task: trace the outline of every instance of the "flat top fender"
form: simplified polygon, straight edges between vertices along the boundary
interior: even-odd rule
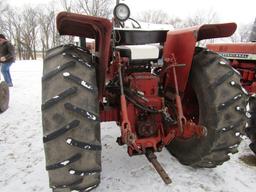
[[[112,24],[109,19],[98,17],[85,15],[73,13],[65,12],[60,12],[57,16],[56,23],[57,21],[57,29],[61,35],[67,35],[83,37],[96,39],[96,50],[99,57],[99,65],[96,66],[97,74],[97,80],[99,92],[99,97],[102,97],[103,91],[104,91],[105,79],[108,64],[111,38],[112,28]]]
[[[185,90],[189,76],[190,71],[192,63],[194,53],[197,41],[205,39],[210,39],[214,38],[227,37],[232,35],[235,31],[238,26],[234,23],[225,23],[221,24],[209,24],[203,25],[171,31],[168,31],[166,41],[164,45],[164,54],[163,52],[164,59],[167,59],[174,55],[178,64],[185,64],[185,67],[180,67],[176,68],[178,84],[180,92],[183,93]],[[166,84],[172,88],[174,88],[174,83],[172,73],[170,73],[170,78],[168,79]]]

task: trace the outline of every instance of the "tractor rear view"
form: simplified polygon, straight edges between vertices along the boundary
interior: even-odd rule
[[[242,85],[250,95],[249,102],[248,113],[250,120],[248,125],[245,130],[247,135],[251,140],[251,144],[249,145],[252,151],[256,154],[256,42],[246,42],[244,43],[216,44],[212,44],[206,45],[209,49],[218,53],[222,56],[230,60],[230,63],[232,67],[239,71],[242,77],[241,82]]]
[[[157,160],[156,152],[161,152],[164,147],[183,164],[195,167],[212,168],[222,164],[229,159],[229,155],[237,152],[237,148],[241,140],[240,136],[245,125],[245,113],[247,94],[241,86],[239,73],[230,66],[228,60],[215,53],[196,46],[197,41],[210,38],[226,37],[232,35],[236,29],[235,23],[203,25],[180,30],[146,30],[141,28],[140,23],[129,17],[130,11],[127,5],[121,3],[114,8],[114,18],[111,23],[108,19],[64,12],[58,14],[57,21],[58,32],[62,35],[69,35],[95,39],[95,52],[72,45],[64,45],[48,50],[44,63],[42,82],[42,104],[43,138],[46,160],[46,168],[49,174],[50,187],[55,191],[88,191],[98,186],[100,182],[101,162],[101,149],[100,122],[107,121],[116,121],[120,127],[121,135],[117,139],[118,145],[127,145],[128,156],[145,155],[155,168],[166,184],[171,183],[171,179]],[[135,28],[129,29],[125,27],[126,21],[130,19]]]

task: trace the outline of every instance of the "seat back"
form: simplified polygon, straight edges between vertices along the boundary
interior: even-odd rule
[[[119,29],[119,28],[114,30],[116,35],[117,41],[117,45],[140,45],[145,44],[158,43],[162,44],[165,42],[168,30],[151,30],[133,29]]]

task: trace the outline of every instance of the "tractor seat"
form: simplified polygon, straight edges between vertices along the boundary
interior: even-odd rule
[[[122,45],[116,46],[116,50],[120,52],[120,56],[123,57],[128,57],[131,62],[136,61],[155,61],[162,57],[163,48],[164,47],[158,44],[146,44],[144,45]]]

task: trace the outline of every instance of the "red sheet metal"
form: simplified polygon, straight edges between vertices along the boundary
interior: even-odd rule
[[[244,43],[224,43],[208,44],[207,47],[211,50],[216,52],[231,53],[243,53],[252,54],[256,54],[256,42],[246,42]]]
[[[170,31],[168,32],[167,37],[164,48],[164,58],[167,59],[171,57],[174,54],[178,64],[184,64],[187,66],[177,68],[177,77],[178,81],[179,89],[182,93],[185,90],[189,75],[193,58],[194,53],[196,45],[196,42],[204,39],[208,39],[222,37],[226,37],[232,35],[235,31],[237,27],[235,23],[227,23],[223,24],[211,24],[192,27],[178,30]],[[170,87],[174,88],[174,83],[173,78],[171,73],[170,75],[170,79],[169,83]]]
[[[112,23],[108,19],[104,18],[97,17],[78,14],[66,12],[60,12],[57,17],[57,29],[61,35],[67,35],[83,37],[92,38],[96,39],[96,50],[99,54],[99,64],[97,67],[97,79],[99,90],[99,96],[102,97],[104,90],[105,80],[108,62],[109,62],[109,54],[111,38],[112,28]]]

